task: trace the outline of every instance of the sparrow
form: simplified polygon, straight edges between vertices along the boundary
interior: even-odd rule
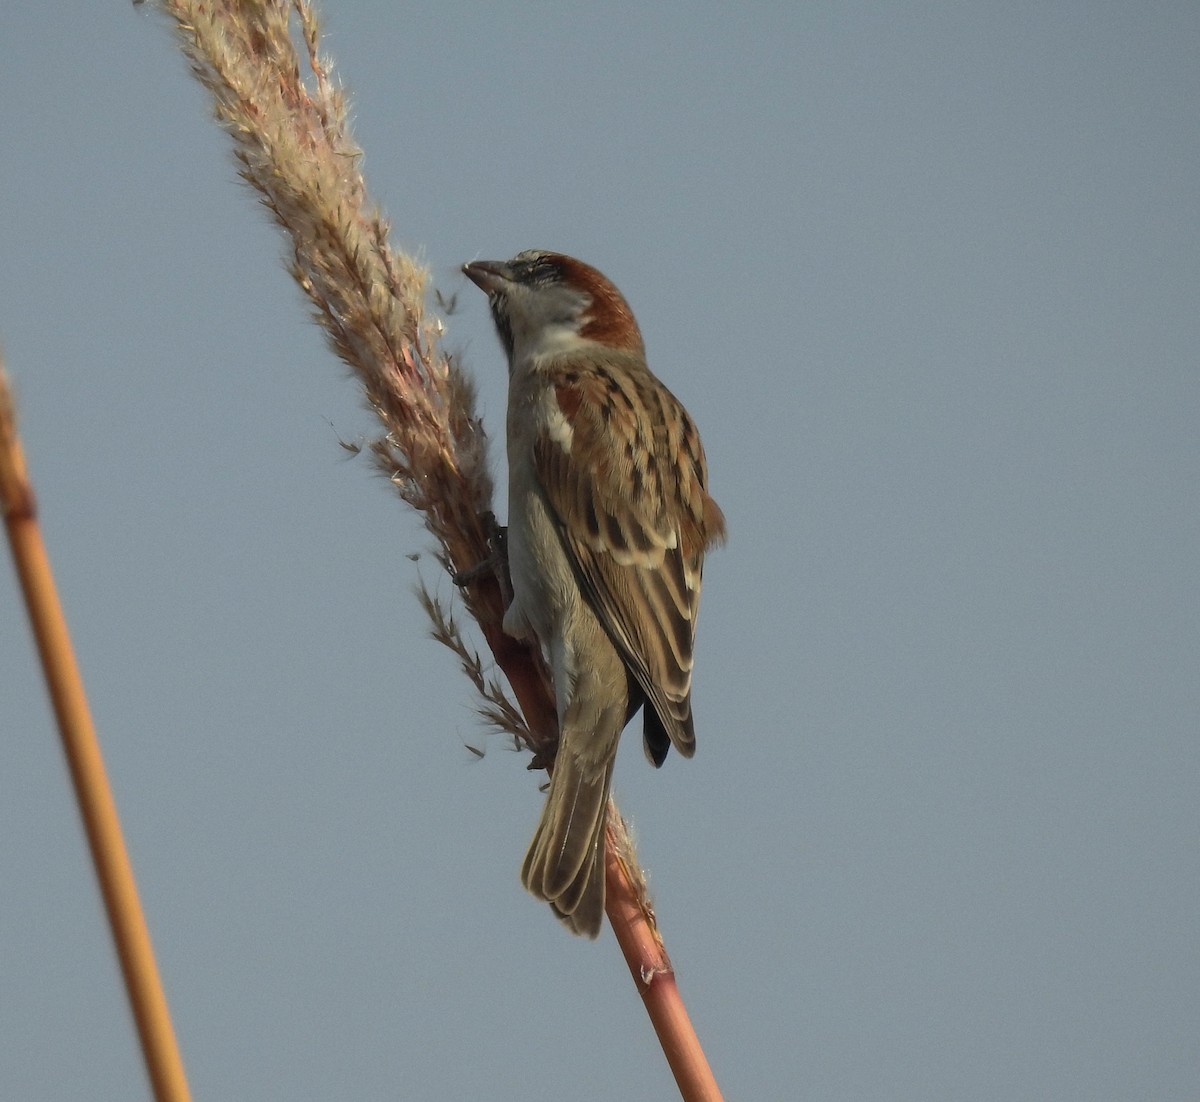
[[[553,677],[560,736],[545,806],[520,874],[527,890],[547,902],[574,933],[596,937],[604,914],[604,825],[608,794],[620,733],[642,707],[645,753],[659,767],[672,744],[685,758],[694,755],[695,739],[690,698],[694,640],[705,550],[724,538],[724,516],[708,493],[706,460],[697,429],[679,401],[649,370],[639,326],[619,289],[596,269],[567,255],[530,249],[507,261],[471,261],[461,269],[488,297],[491,315],[508,360],[507,449],[509,468],[508,554],[512,597],[502,621],[506,634],[539,645]]]

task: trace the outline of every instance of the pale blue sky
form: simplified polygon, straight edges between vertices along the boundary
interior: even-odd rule
[[[729,1099],[1182,1101],[1200,1082],[1200,582],[1200,9],[1193,3],[695,4],[657,7],[443,2],[418,11],[377,0],[325,0],[327,43],[352,94],[369,185],[446,293],[461,292],[447,338],[477,376],[499,472],[505,372],[481,296],[456,273],[462,260],[551,247],[592,261],[624,289],[645,331],[651,363],[700,424],[732,539],[707,568],[696,683],[697,757],[651,771],[631,737],[618,761],[617,794],[636,826],[670,950],[700,1036]],[[523,758],[482,734],[452,657],[429,641],[411,590],[419,571],[447,594],[418,523],[339,441],[373,428],[279,263],[284,245],[245,189],[162,20],[130,5],[71,2],[0,7],[0,339],[19,395],[25,446],[196,1099],[669,1099],[674,1088],[610,933],[593,945],[568,937],[516,878],[541,800]],[[7,556],[0,584],[0,1098],[59,1101],[144,1098],[143,1074]]]

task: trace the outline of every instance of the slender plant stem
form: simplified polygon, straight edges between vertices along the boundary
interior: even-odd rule
[[[0,504],[16,568],[56,718],[155,1098],[160,1102],[188,1102],[190,1094],[110,786],[37,519],[36,506],[16,428],[13,405],[4,370],[0,364]]]
[[[606,828],[606,911],[616,937],[680,1091],[683,1102],[721,1102],[722,1096],[687,1012],[646,891],[645,882],[625,826],[614,802],[610,799]]]

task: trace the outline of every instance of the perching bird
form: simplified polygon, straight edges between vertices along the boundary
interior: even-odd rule
[[[547,902],[575,933],[597,936],[604,911],[604,825],[608,791],[620,733],[643,703],[645,753],[657,767],[672,744],[688,758],[695,746],[690,697],[693,651],[704,551],[724,536],[724,516],[707,492],[706,461],[697,430],[681,404],[647,368],[640,329],[619,290],[596,269],[563,254],[526,250],[508,262],[476,261],[463,265],[463,272],[486,293],[509,366],[507,445],[510,475],[508,549],[513,597],[504,618],[504,631],[517,638],[536,638],[552,671],[561,735],[545,808],[521,872],[526,889]]]

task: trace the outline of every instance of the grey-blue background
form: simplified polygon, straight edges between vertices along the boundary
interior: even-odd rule
[[[447,337],[477,375],[489,428],[502,432],[504,370],[480,295],[456,273],[460,261],[549,246],[593,261],[626,291],[647,336],[652,366],[686,402],[702,429],[732,540],[709,564],[696,679],[698,756],[652,772],[630,738],[618,763],[617,794],[636,825],[681,986],[720,1081],[731,1099],[1194,1099],[1200,1077],[1199,746],[1200,9],[1193,2],[634,5],[326,2],[327,45],[353,93],[368,182],[394,220],[397,244],[424,252],[444,292],[462,291]],[[524,759],[481,733],[453,659],[430,642],[410,591],[419,570],[443,591],[425,536],[382,481],[337,446],[374,428],[278,263],[284,245],[234,174],[226,145],[160,18],[122,3],[71,2],[0,7],[0,326],[44,521],[197,1099],[661,1099],[674,1089],[613,940],[571,940],[516,878],[541,799]],[[14,1101],[142,1098],[145,1083],[19,600],[6,566],[0,580],[0,1093]]]

